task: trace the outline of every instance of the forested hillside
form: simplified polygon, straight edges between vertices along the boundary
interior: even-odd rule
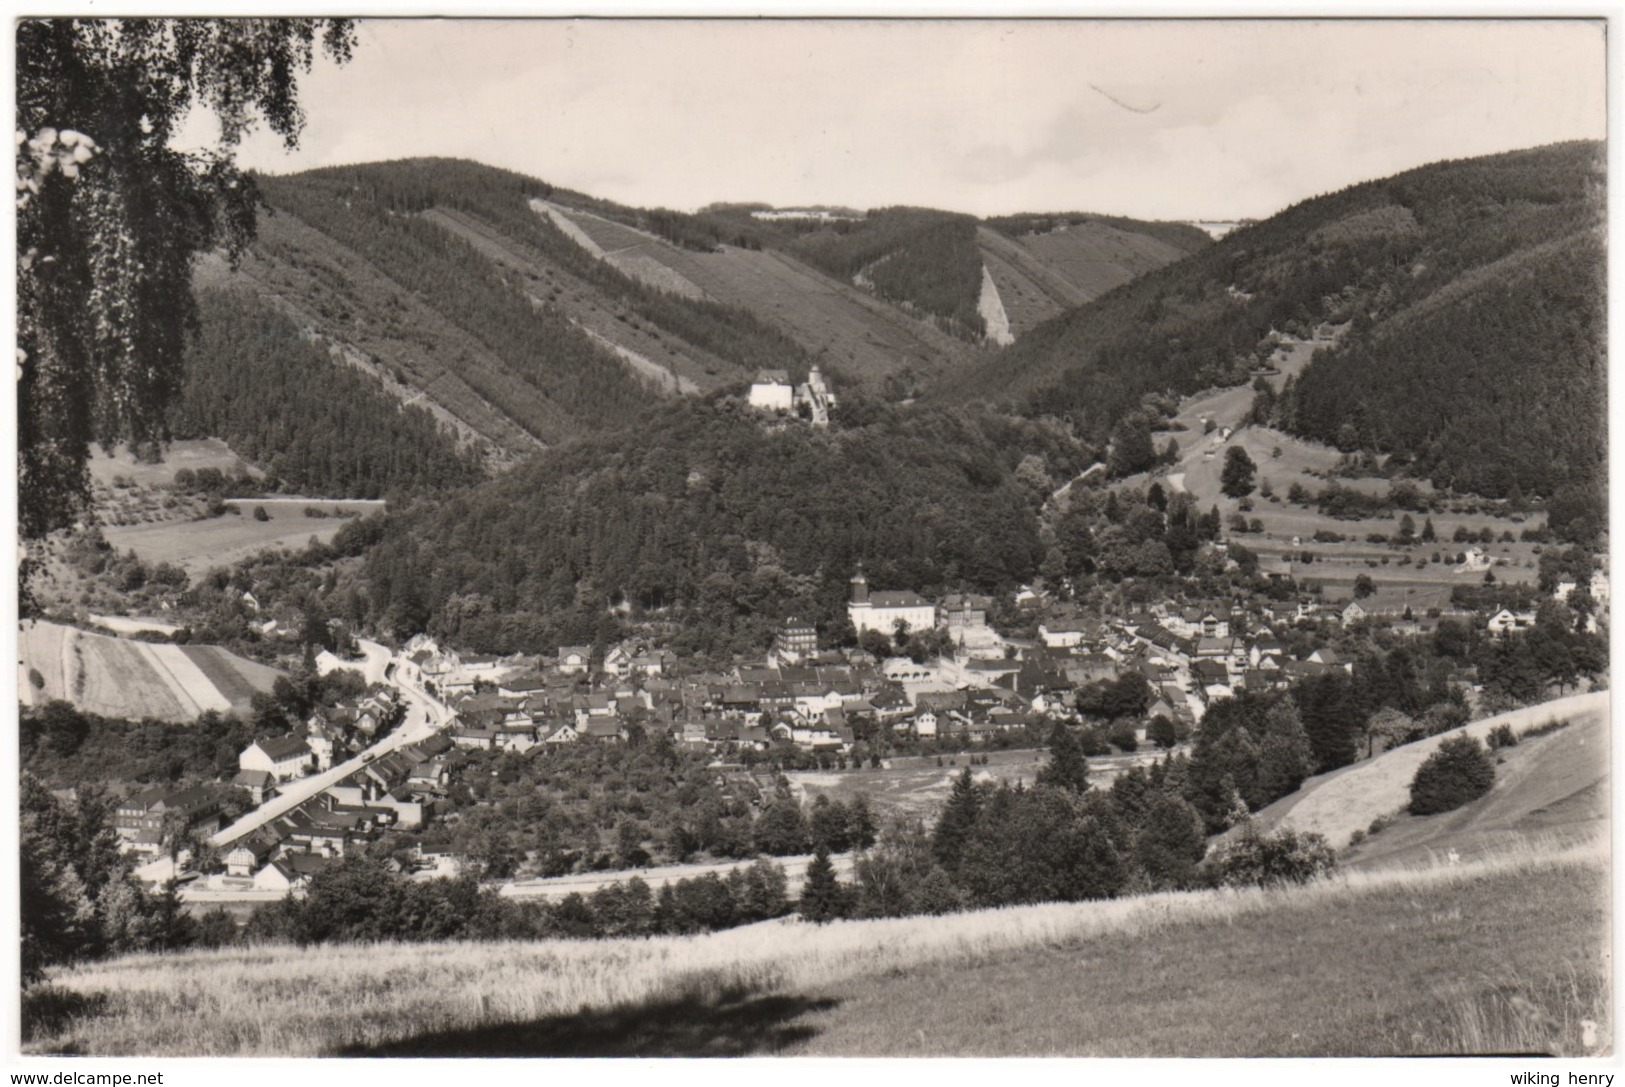
[[[336,362],[326,350],[306,338],[292,321],[253,298],[236,292],[202,291],[198,295],[200,330],[189,344],[181,399],[173,410],[171,428],[175,438],[221,437],[239,454],[265,467],[286,489],[310,496],[371,499],[468,485],[483,478],[478,450],[459,451],[456,440],[422,407],[404,406],[369,377]]]
[[[1476,159],[1436,164],[1304,202],[1039,327],[1011,347],[951,380],[937,395],[944,402],[988,401],[1030,415],[1063,415],[1097,441],[1150,392],[1190,393],[1211,385],[1240,383],[1273,352],[1272,332],[1308,337],[1319,325],[1349,325],[1337,346],[1323,352],[1284,399],[1283,426],[1342,445],[1410,455],[1434,481],[1501,497],[1514,489],[1550,496],[1567,485],[1598,494],[1603,377],[1602,340],[1601,148],[1594,143],[1573,143]]]
[[[201,263],[199,285],[255,294],[307,332],[423,399],[464,441],[487,445],[502,464],[540,447],[635,423],[645,408],[662,399],[740,387],[762,369],[786,370],[798,380],[816,363],[842,388],[869,386],[901,400],[971,362],[982,345],[985,279],[990,276],[1017,336],[1052,313],[1206,243],[1200,233],[1173,225],[1079,216],[1001,221],[1002,235],[964,214],[896,207],[834,219],[755,219],[747,205],[695,213],[629,208],[505,170],[455,159],[409,159],[256,179],[268,206],[256,241],[237,268],[212,258]]]
[[[422,172],[398,173],[386,167],[320,171],[290,179],[268,178],[262,184],[274,209],[293,215],[360,256],[389,279],[474,340],[499,361],[505,381],[489,380],[480,371],[462,375],[485,397],[531,434],[548,442],[562,440],[585,427],[627,423],[647,398],[635,377],[552,308],[532,305],[505,274],[466,242],[414,214],[420,201],[434,201],[440,194],[434,177]],[[537,393],[550,410],[539,410],[529,402]],[[366,322],[372,314],[357,311],[346,316]]]
[[[946,330],[976,340],[986,332],[976,306],[981,284],[981,259],[976,244],[976,222],[968,216],[911,208],[889,208],[871,212],[862,219],[816,223],[818,229],[798,231],[778,244],[830,275],[864,284],[880,297],[941,319]]]
[[[363,589],[370,620],[403,632],[423,631],[483,651],[534,651],[609,636],[619,604],[646,618],[672,620],[671,645],[693,651],[761,650],[785,613],[808,614],[833,633],[842,625],[848,580],[861,560],[876,587],[1005,589],[1032,575],[1042,557],[1036,511],[1054,480],[1078,470],[1072,446],[1051,429],[982,413],[908,411],[855,404],[827,431],[798,427],[768,430],[735,400],[666,407],[638,430],[586,440],[540,455],[501,478],[407,517],[391,516],[383,541],[368,555]]]
[[[1081,213],[1007,216],[979,222],[970,216],[917,208],[886,208],[844,217],[756,219],[751,213],[762,208],[745,205],[710,208],[696,219],[712,226],[718,242],[781,249],[835,277],[859,282],[876,295],[913,313],[932,316],[944,329],[962,338],[978,340],[988,332],[978,306],[984,265],[991,274],[1018,334],[1067,307],[1081,304],[1132,278],[1210,244],[1204,232],[1184,224],[1143,221]]]

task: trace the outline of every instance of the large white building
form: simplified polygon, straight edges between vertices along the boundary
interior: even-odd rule
[[[911,591],[870,591],[866,577],[860,568],[851,580],[851,599],[849,603],[849,614],[852,623],[859,635],[871,630],[890,636],[894,634],[900,621],[911,631],[930,630],[936,626],[936,610],[933,604]]]
[[[239,754],[239,769],[246,771],[263,771],[270,774],[280,783],[302,777],[308,772],[313,753],[302,736],[288,735],[281,737],[256,741]]]
[[[790,382],[787,372],[780,370],[763,370],[758,372],[757,378],[750,388],[749,403],[751,407],[763,410],[788,413],[794,409],[794,389]]]

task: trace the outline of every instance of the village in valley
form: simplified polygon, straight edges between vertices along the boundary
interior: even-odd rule
[[[20,1047],[34,1057],[1372,1056],[1613,1053],[1610,581],[1606,20],[575,19],[109,18],[16,21]]]
[[[1403,513],[1399,531],[1346,547],[1335,518],[1301,516],[1262,536],[1252,497],[1221,494],[1232,533],[1205,546],[1201,570],[1177,594],[1081,598],[1067,576],[1040,580],[1001,597],[964,591],[928,599],[914,591],[872,585],[861,565],[851,572],[843,638],[829,639],[812,620],[786,613],[764,655],[719,670],[684,658],[655,633],[535,655],[483,656],[421,634],[393,647],[338,632],[351,657],[324,648],[306,663],[344,689],[287,733],[262,735],[240,751],[235,776],[134,790],[117,805],[116,833],[154,890],[174,879],[194,910],[300,894],[315,875],[348,854],[376,852],[407,877],[430,880],[468,870],[470,837],[458,829],[485,804],[466,785],[511,758],[535,761],[564,746],[661,744],[708,759],[718,788],[761,811],[777,790],[808,801],[837,773],[903,812],[928,812],[960,764],[987,753],[1043,750],[1057,724],[1089,734],[1098,782],[1189,747],[1210,706],[1239,696],[1280,694],[1315,676],[1353,673],[1355,661],[1338,644],[1400,645],[1448,631],[1495,640],[1534,629],[1540,600],[1579,608],[1585,631],[1606,625],[1610,586],[1602,558],[1529,541],[1550,538],[1504,502],[1489,515],[1525,523],[1521,545],[1510,532],[1458,525],[1447,543]],[[1249,421],[1246,410],[1340,331],[1323,326],[1303,341],[1272,333],[1273,362],[1247,387],[1193,396],[1162,424],[1175,433],[1152,472],[1106,488],[1109,499],[1166,504],[1223,451],[1287,444],[1308,477],[1348,470],[1348,461]],[[788,426],[827,427],[840,400],[816,365],[799,384],[784,370],[761,370],[742,398],[768,431]],[[263,610],[250,579],[234,606],[261,636],[291,646],[303,638],[298,610],[281,601]],[[507,865],[506,892],[557,897],[582,889],[581,876],[553,876],[535,855]],[[1465,715],[1493,710],[1476,667],[1464,657],[1442,680]],[[1102,462],[1057,490],[1049,505],[1060,512],[1107,481]],[[977,774],[988,781],[1032,774],[1032,763],[1006,760]],[[1288,504],[1263,480],[1263,511],[1313,502],[1298,483]],[[625,880],[636,868],[594,872],[588,887]],[[1496,604],[1497,569],[1521,606]],[[97,617],[100,626],[143,630],[144,620]],[[1363,754],[1370,758],[1401,737],[1372,735]],[[1422,579],[1390,581],[1412,558]],[[100,501],[130,503],[128,493],[102,488]],[[1181,457],[1180,430],[1201,431]],[[667,882],[698,868],[662,869]]]
[[[1282,576],[1264,574],[1251,591],[1147,598],[1125,610],[1073,602],[1068,584],[1023,586],[1006,598],[955,592],[931,601],[915,592],[872,586],[861,566],[851,575],[846,617],[856,645],[823,645],[814,622],[786,614],[767,653],[725,670],[700,670],[651,635],[602,645],[565,645],[552,654],[500,657],[470,653],[420,634],[393,649],[366,640],[353,660],[324,649],[313,659],[319,673],[352,675],[358,692],[317,709],[294,732],[258,738],[239,753],[239,772],[224,781],[138,790],[119,803],[116,827],[126,849],[144,858],[154,884],[179,875],[182,898],[202,906],[299,892],[318,871],[358,848],[382,851],[401,872],[427,879],[460,871],[464,851],[453,843],[470,806],[448,800],[460,781],[512,758],[536,760],[565,745],[665,745],[706,756],[723,786],[731,782],[760,809],[779,775],[823,781],[833,771],[875,790],[892,768],[987,752],[1043,748],[1055,725],[1098,727],[1098,780],[1189,744],[1211,705],[1241,695],[1288,691],[1296,682],[1333,672],[1352,674],[1354,662],[1335,647],[1347,634],[1391,644],[1437,635],[1442,624],[1496,639],[1535,627],[1537,597],[1527,609],[1464,606],[1445,588],[1368,589],[1343,602],[1327,601],[1317,592],[1281,592]],[[1607,621],[1609,575],[1567,553],[1565,566],[1550,565],[1544,599],[1566,606],[1584,600],[1589,630]],[[831,396],[815,371],[792,396],[782,374],[763,374],[749,397],[760,411],[816,424]],[[1459,585],[1494,581],[1492,558],[1473,544],[1461,552]],[[1447,680],[1466,710],[1483,700],[1478,670],[1464,662]],[[523,861],[510,885],[532,894],[565,893],[580,884],[541,878]],[[1218,544],[1217,559],[1235,575],[1239,564]],[[1364,754],[1381,753],[1380,736]]]

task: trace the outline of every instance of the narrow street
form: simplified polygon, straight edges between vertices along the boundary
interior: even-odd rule
[[[283,784],[277,796],[246,814],[210,839],[211,844],[223,848],[317,795],[380,756],[425,739],[451,722],[455,715],[450,708],[403,676],[397,667],[387,680],[401,695],[406,708],[405,717],[396,729],[356,756],[323,772]],[[362,640],[361,648],[375,665],[380,654],[388,659],[390,650],[378,643]]]

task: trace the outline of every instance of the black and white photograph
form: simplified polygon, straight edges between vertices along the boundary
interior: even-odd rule
[[[1502,1057],[1402,1066],[1414,1081],[1611,1086],[1615,1044],[1607,307],[1611,17],[747,17],[128,14],[85,7],[9,23],[15,126],[14,435],[16,721],[6,788],[10,1068],[173,1074],[129,1083],[192,1087],[279,1064],[277,1081],[443,1083],[460,1063],[286,1063],[287,1058],[1204,1058]],[[581,1065],[506,1063],[467,1071],[530,1084]],[[825,1064],[724,1062],[756,1080]],[[1084,1062],[1045,1065],[1059,1083],[1094,1074]],[[881,1076],[939,1068],[847,1062]]]

